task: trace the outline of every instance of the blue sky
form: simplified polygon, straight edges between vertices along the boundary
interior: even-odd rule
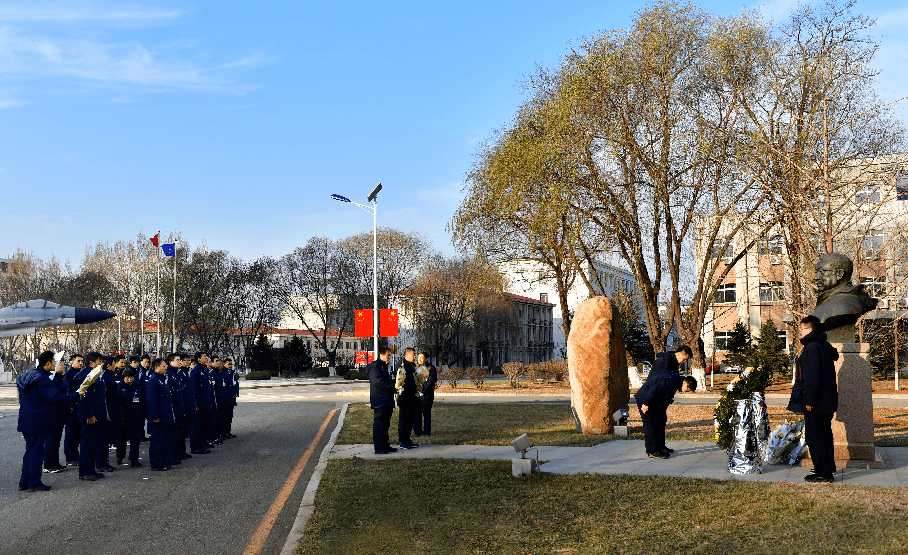
[[[643,3],[587,2],[459,2],[446,5],[421,2],[150,1],[82,1],[0,3],[0,258],[19,249],[47,258],[52,255],[78,265],[86,246],[101,241],[133,240],[138,233],[179,231],[195,245],[202,241],[249,261],[263,255],[280,257],[316,234],[336,238],[371,230],[371,217],[356,208],[329,200],[334,192],[361,202],[380,180],[379,224],[422,233],[440,250],[453,253],[445,227],[461,197],[462,182],[478,144],[511,118],[523,98],[520,80],[538,64],[554,66],[572,41],[608,28],[626,27]],[[896,1],[860,2],[858,11],[879,17],[881,93],[891,100],[908,93],[903,61],[908,58],[908,9]],[[703,5],[724,16],[758,5],[768,17],[783,20],[795,2],[748,3],[709,1]]]

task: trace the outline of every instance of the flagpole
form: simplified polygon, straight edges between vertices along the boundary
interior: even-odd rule
[[[174,254],[173,277],[173,303],[172,326],[172,348],[171,352],[176,352],[175,341],[176,303],[177,272],[177,258],[176,254],[177,242],[178,241],[174,240]]]
[[[139,233],[138,242],[142,251],[142,255],[143,259],[142,264],[140,291],[140,356],[144,355],[144,298],[145,276],[145,264],[146,260],[145,253],[145,249],[141,235]]]
[[[157,273],[156,296],[156,354],[159,358],[161,355],[162,339],[160,302],[160,271],[161,249],[157,247]]]

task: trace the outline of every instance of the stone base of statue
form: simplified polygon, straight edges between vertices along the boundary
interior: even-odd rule
[[[835,363],[839,401],[838,409],[832,421],[832,427],[834,442],[834,455],[837,468],[863,468],[867,469],[886,468],[880,456],[876,453],[874,443],[872,385],[871,365],[869,361],[870,343],[831,343],[839,353],[839,358]],[[806,457],[802,462],[802,466],[812,466],[812,461]]]
[[[578,430],[585,434],[613,434],[615,423],[612,416],[615,411],[628,408],[629,394],[629,378],[620,315],[617,308],[606,296],[589,298],[578,306],[571,324],[571,330],[567,344],[567,354],[571,392],[571,403]]]

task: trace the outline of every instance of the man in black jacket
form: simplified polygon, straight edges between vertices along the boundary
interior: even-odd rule
[[[369,364],[366,369],[370,384],[370,403],[373,410],[373,441],[375,454],[387,454],[398,450],[391,447],[389,441],[389,428],[394,406],[395,385],[389,371],[388,363],[390,356],[390,351],[387,347],[383,347],[378,350],[378,359]]]
[[[422,352],[417,355],[417,368],[426,367],[428,374],[423,385],[423,389],[419,392],[413,424],[413,430],[416,437],[431,435],[431,412],[434,401],[434,392],[437,382],[437,371],[434,365],[429,362],[427,353]]]
[[[811,458],[814,464],[814,472],[805,477],[806,482],[832,482],[836,471],[831,423],[832,418],[838,407],[838,395],[834,363],[839,357],[838,353],[828,342],[824,327],[816,316],[808,315],[801,320],[801,342],[803,346],[801,354],[796,360],[796,374],[788,410],[795,412],[803,412],[805,416],[805,434]]]
[[[652,368],[647,377],[647,381],[654,378],[660,374],[667,371],[678,373],[681,365],[692,357],[692,350],[687,346],[680,346],[673,352],[666,351],[658,354]]]
[[[691,376],[682,377],[675,371],[667,370],[646,381],[634,396],[643,422],[643,430],[647,455],[651,458],[667,459],[670,453],[665,444],[665,429],[667,422],[667,407],[673,403],[675,392],[694,392],[698,386],[695,378]]]

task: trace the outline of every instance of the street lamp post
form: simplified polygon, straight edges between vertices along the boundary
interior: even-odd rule
[[[380,182],[373,190],[367,198],[367,202],[372,202],[372,206],[364,205],[353,201],[341,195],[335,194],[330,195],[332,199],[353,204],[373,215],[373,321],[374,343],[373,348],[375,361],[378,359],[379,329],[379,316],[378,301],[377,278],[377,194],[383,188]]]

